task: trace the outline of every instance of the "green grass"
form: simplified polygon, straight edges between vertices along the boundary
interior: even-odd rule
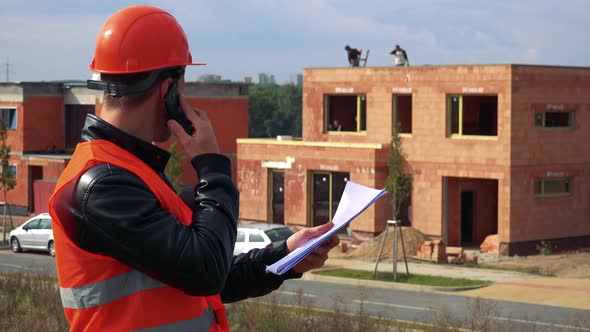
[[[514,267],[487,265],[483,265],[468,263],[459,266],[462,267],[473,268],[493,270],[502,271],[517,272],[537,275],[542,276],[552,277],[556,275],[550,273],[542,272],[540,268],[535,266],[525,267]]]
[[[460,287],[477,286],[492,283],[491,281],[459,278],[452,278],[437,276],[414,274],[410,274],[409,278],[405,273],[398,273],[396,282],[409,284],[420,285],[444,287]],[[368,280],[373,280],[393,282],[393,273],[389,272],[378,272],[375,279],[372,278],[372,271],[368,271],[347,269],[334,269],[314,272],[321,275]]]

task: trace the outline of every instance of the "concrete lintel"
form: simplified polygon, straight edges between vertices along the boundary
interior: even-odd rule
[[[5,103],[3,102],[10,103],[22,103],[24,98],[23,97],[23,88],[17,83],[2,83],[0,86],[0,102]]]
[[[301,146],[320,147],[350,148],[371,149],[381,149],[387,146],[386,144],[376,143],[362,143],[340,142],[313,141],[287,140],[288,141],[281,140],[281,141],[273,139],[251,139],[238,139],[235,141],[239,144],[258,144],[281,145]]]

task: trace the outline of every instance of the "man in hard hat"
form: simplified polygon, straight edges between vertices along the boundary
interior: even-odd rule
[[[275,262],[306,241],[327,231],[330,225],[298,231],[277,248],[255,249],[239,256],[233,256],[238,214],[238,193],[231,177],[229,159],[220,154],[212,127],[205,112],[191,108],[182,95],[185,65],[194,65],[183,30],[173,16],[158,8],[147,6],[132,6],[115,13],[105,24],[98,36],[90,69],[100,74],[100,78],[88,81],[88,87],[105,92],[100,117],[88,116],[82,133],[83,143],[79,144],[60,178],[50,202],[56,249],[56,263],[63,306],[72,331],[124,331],[149,329],[155,331],[225,331],[229,329],[223,303],[264,295],[279,287],[285,279],[300,277],[303,272],[322,266],[329,250],[338,244],[337,236],[332,238],[283,276],[265,273],[265,267]],[[195,187],[192,210],[181,200],[163,174],[170,154],[150,143],[166,141],[172,134],[176,136],[200,179]]]

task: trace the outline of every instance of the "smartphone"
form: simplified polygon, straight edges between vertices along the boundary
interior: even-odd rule
[[[177,121],[184,129],[187,134],[192,136],[195,131],[192,124],[186,116],[180,104],[178,91],[178,87],[177,80],[174,80],[170,86],[164,98],[165,107],[167,108],[168,118]]]

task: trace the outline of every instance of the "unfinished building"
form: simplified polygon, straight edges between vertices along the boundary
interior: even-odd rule
[[[303,97],[303,131],[301,139],[238,139],[238,184],[240,191],[240,215],[242,219],[273,222],[296,226],[314,226],[329,222],[336,211],[346,181],[350,180],[372,187],[383,188],[387,177],[387,148],[394,131],[394,123],[398,122],[407,159],[407,170],[413,174],[414,182],[411,198],[403,209],[401,219],[424,233],[454,246],[479,245],[487,235],[498,234],[501,254],[532,253],[540,240],[551,240],[560,250],[590,244],[590,120],[590,68],[517,65],[465,65],[445,66],[362,68],[317,68],[304,70]],[[350,224],[349,234],[362,240],[382,232],[391,216],[391,209],[386,200],[380,200]]]

